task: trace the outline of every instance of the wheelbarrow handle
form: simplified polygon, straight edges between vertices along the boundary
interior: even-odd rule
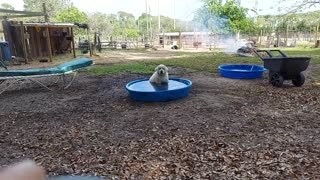
[[[272,56],[271,52],[268,52],[268,50],[262,50],[256,49],[258,50],[254,50],[254,51],[258,56],[260,58],[263,60],[266,58],[262,56],[261,55],[260,53],[263,52],[267,53],[269,57],[273,57]]]
[[[270,58],[274,57],[273,52],[279,52],[279,54],[283,57],[288,57],[285,53],[280,50],[261,50],[257,49],[259,50],[254,50],[254,51],[259,57],[260,58],[263,60],[267,57],[260,56],[262,55],[259,53],[264,52],[270,57],[268,58]]]
[[[285,53],[280,50],[269,50],[271,53],[272,55],[272,52],[279,52],[282,56],[283,57],[288,57]]]

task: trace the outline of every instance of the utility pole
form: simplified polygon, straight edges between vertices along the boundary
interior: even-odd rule
[[[255,0],[255,5],[254,9],[255,13],[254,22],[256,23],[257,22],[258,10],[258,0]]]
[[[175,0],[173,0],[173,4],[174,16],[174,29],[176,29],[175,26],[176,28],[175,21]]]
[[[150,24],[149,22],[150,28],[149,26],[150,32],[150,36],[151,40],[153,40],[152,29],[152,15],[150,18]],[[149,5],[149,15],[151,15],[151,9]]]
[[[158,30],[160,34],[161,29],[160,20],[160,16],[159,3],[160,0],[158,0]]]
[[[147,31],[146,35],[147,41],[148,42],[149,26],[148,28],[149,23],[148,18],[148,5],[147,0],[145,1],[146,3],[146,21]]]

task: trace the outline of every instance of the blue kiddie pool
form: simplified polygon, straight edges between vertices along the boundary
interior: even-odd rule
[[[218,67],[219,70],[221,75],[224,77],[226,77],[236,79],[250,79],[261,78],[265,69],[264,67],[259,65],[245,64],[225,64],[227,65],[222,65]]]
[[[160,84],[160,85],[149,83],[149,79],[145,79],[137,80],[129,82],[126,86],[127,91],[129,92],[129,96],[133,99],[137,101],[152,102],[163,102],[182,98],[188,96],[192,83],[190,80],[179,78],[169,78],[169,83],[167,84]]]

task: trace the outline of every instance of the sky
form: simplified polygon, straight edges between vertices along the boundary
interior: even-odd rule
[[[115,14],[119,11],[127,12],[133,14],[137,18],[148,10],[153,16],[157,16],[158,14],[182,20],[192,20],[194,12],[203,5],[203,0],[76,0],[71,0],[77,8],[78,8],[82,11],[90,13],[91,12],[102,12],[108,14]],[[291,6],[298,0],[258,0],[258,8],[258,15],[277,14],[281,13],[282,6]],[[0,0],[0,4],[4,3],[8,3],[14,6],[16,10],[23,10],[23,0]],[[241,4],[242,6],[250,9],[254,9],[256,0],[241,0]],[[249,15],[254,16],[254,13],[250,12]],[[146,7],[146,1],[148,2]]]
[[[78,8],[82,11],[90,13],[91,12],[97,12],[95,11],[102,12],[108,14],[114,13],[115,15],[119,11],[127,12],[133,14],[137,19],[141,14],[146,12],[146,0],[71,0],[77,8]],[[167,16],[174,18],[186,20],[191,20],[193,17],[193,12],[197,9],[203,4],[201,0],[147,0],[147,10],[151,12],[152,15],[157,16],[159,12],[161,16],[162,15]],[[15,10],[23,10],[23,0],[0,0],[0,4],[5,3],[10,4],[15,7]],[[159,1],[159,6],[157,5]]]

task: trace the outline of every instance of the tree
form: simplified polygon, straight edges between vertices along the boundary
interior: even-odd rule
[[[82,12],[72,4],[71,4],[70,8],[64,10],[60,12],[54,17],[55,21],[61,22],[74,23],[88,23],[88,17],[86,13]],[[82,29],[75,29],[74,34],[76,35],[85,34],[84,30]]]
[[[14,10],[14,7],[11,5],[7,3],[2,3],[1,6],[1,8],[10,10]],[[10,13],[0,13],[0,15],[10,15]]]
[[[2,3],[1,6],[1,8],[10,10],[14,10],[14,7],[10,4],[6,3]]]
[[[300,12],[306,9],[320,5],[320,0],[296,0],[296,2],[291,6],[286,8],[287,12],[287,14],[291,14],[293,13]],[[283,0],[281,1],[279,2],[285,4],[286,4],[288,0]]]
[[[123,40],[127,40],[125,39],[129,36],[134,37],[136,33],[137,34],[137,28],[135,18],[132,14],[121,11],[120,10],[117,14],[118,16],[118,20],[120,27],[119,31],[118,31]]]
[[[136,29],[126,29],[126,36],[129,38],[133,38],[133,39],[138,37],[139,35]]]
[[[118,19],[121,23],[122,21],[123,28],[136,28],[135,18],[132,14],[121,11],[120,11],[116,14],[118,15]]]
[[[217,33],[232,34],[237,33],[237,39],[241,31],[245,33],[249,33],[255,31],[255,27],[252,19],[246,17],[247,15],[248,9],[240,6],[239,2],[235,0],[231,0],[224,2],[221,0],[205,0],[205,4],[198,12],[194,21],[202,24],[204,28],[205,28]]]
[[[41,12],[43,11],[43,3],[47,4],[46,5],[46,9],[49,16],[50,17],[54,17],[59,13],[67,9],[71,6],[71,4],[70,0],[23,0],[24,2],[24,9],[28,11],[32,11]]]
[[[136,19],[136,21],[138,32],[140,36],[145,37],[145,41],[147,38],[148,34],[154,36],[155,36],[159,33],[166,32],[172,32],[185,31],[187,30],[186,25],[187,24],[185,21],[181,21],[176,19],[176,26],[174,29],[174,19],[170,18],[171,17],[161,16],[160,19],[161,19],[160,24],[160,30],[159,32],[158,21],[158,16],[152,16],[148,14],[144,13]],[[147,21],[148,23],[148,29],[147,26]],[[146,31],[149,30],[149,32]],[[148,21],[147,19],[148,17]]]
[[[109,39],[111,37],[115,36],[115,27],[117,27],[118,22],[116,14],[109,14],[109,15],[99,12],[94,12],[96,13],[89,14],[89,25],[92,33],[93,32],[98,33],[101,37],[105,39]]]
[[[86,23],[88,22],[88,18],[86,13],[82,12],[72,4],[71,7],[60,12],[55,16],[55,20],[56,20],[60,22],[69,22]]]

